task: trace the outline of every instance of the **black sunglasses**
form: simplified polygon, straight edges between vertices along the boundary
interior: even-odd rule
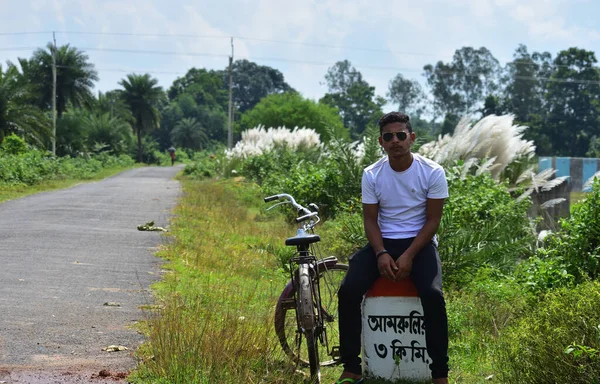
[[[403,141],[407,139],[408,135],[405,131],[400,131],[398,132],[387,132],[382,134],[382,137],[385,142],[388,142],[392,140],[395,135],[397,137],[399,141]]]

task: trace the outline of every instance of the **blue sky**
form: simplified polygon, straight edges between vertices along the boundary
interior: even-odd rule
[[[0,0],[0,64],[21,57],[30,57],[35,47],[46,46],[55,30],[58,45],[67,43],[86,51],[100,74],[96,90],[105,91],[119,87],[118,82],[128,73],[151,73],[165,89],[192,66],[224,70],[231,50],[230,37],[234,37],[235,59],[243,58],[280,69],[288,83],[307,97],[318,100],[327,90],[324,79],[327,68],[339,60],[348,59],[376,89],[379,95],[385,96],[389,81],[398,73],[423,83],[422,66],[440,61],[450,61],[455,50],[464,46],[487,47],[502,65],[510,60],[519,43],[525,44],[530,51],[550,51],[553,56],[559,51],[574,46],[594,51],[600,57],[600,0],[294,0],[195,0]]]

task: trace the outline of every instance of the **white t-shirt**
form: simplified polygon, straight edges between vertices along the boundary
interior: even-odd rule
[[[384,157],[364,170],[362,180],[362,202],[366,204],[379,204],[378,222],[383,238],[398,239],[415,237],[422,228],[426,219],[426,202],[427,198],[440,199],[448,197],[448,187],[444,169],[438,164],[417,154],[413,154],[413,162],[407,170],[400,172],[394,171],[390,166],[388,156]]]

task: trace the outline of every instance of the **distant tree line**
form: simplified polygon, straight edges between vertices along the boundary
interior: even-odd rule
[[[423,69],[426,89],[416,80],[398,74],[390,80],[385,97],[376,94],[375,89],[348,60],[340,61],[329,68],[325,76],[328,92],[319,100],[306,99],[289,85],[280,70],[245,60],[234,61],[232,69],[233,87],[232,95],[235,135],[259,125],[314,128],[327,141],[331,134],[346,139],[359,140],[367,128],[374,125],[388,102],[396,110],[409,113],[419,135],[429,139],[452,131],[462,116],[477,118],[491,114],[514,114],[519,124],[529,126],[524,137],[536,143],[538,155],[551,155],[600,157],[600,72],[594,52],[576,48],[561,51],[553,58],[549,52],[528,52],[527,47],[521,44],[515,51],[513,60],[503,67],[487,48],[466,47],[456,50],[451,61],[425,65]],[[56,105],[57,117],[56,150],[58,156],[78,156],[85,153],[102,152],[133,155],[140,162],[152,162],[152,151],[164,150],[170,146],[198,150],[223,146],[227,141],[227,121],[229,82],[228,68],[219,71],[193,67],[164,90],[150,74],[129,74],[119,82],[120,88],[95,95],[93,89],[99,75],[85,52],[69,45],[56,47],[49,43],[46,48],[37,49],[29,59],[23,58],[0,67],[0,143],[7,134],[15,133],[37,148],[51,149],[52,131],[52,54],[56,55],[57,79]]]

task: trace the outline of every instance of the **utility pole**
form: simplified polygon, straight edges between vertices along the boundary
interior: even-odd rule
[[[232,67],[234,51],[233,38],[232,36],[231,41],[231,46],[232,52],[229,58],[229,95],[228,118],[228,149],[231,149],[233,146],[232,123],[233,108],[232,103]]]
[[[57,80],[56,57],[56,45],[55,32],[53,32],[53,37],[52,60],[52,74],[53,78],[52,101],[52,118],[53,126],[52,147],[52,151],[53,155],[56,155],[56,94]]]

